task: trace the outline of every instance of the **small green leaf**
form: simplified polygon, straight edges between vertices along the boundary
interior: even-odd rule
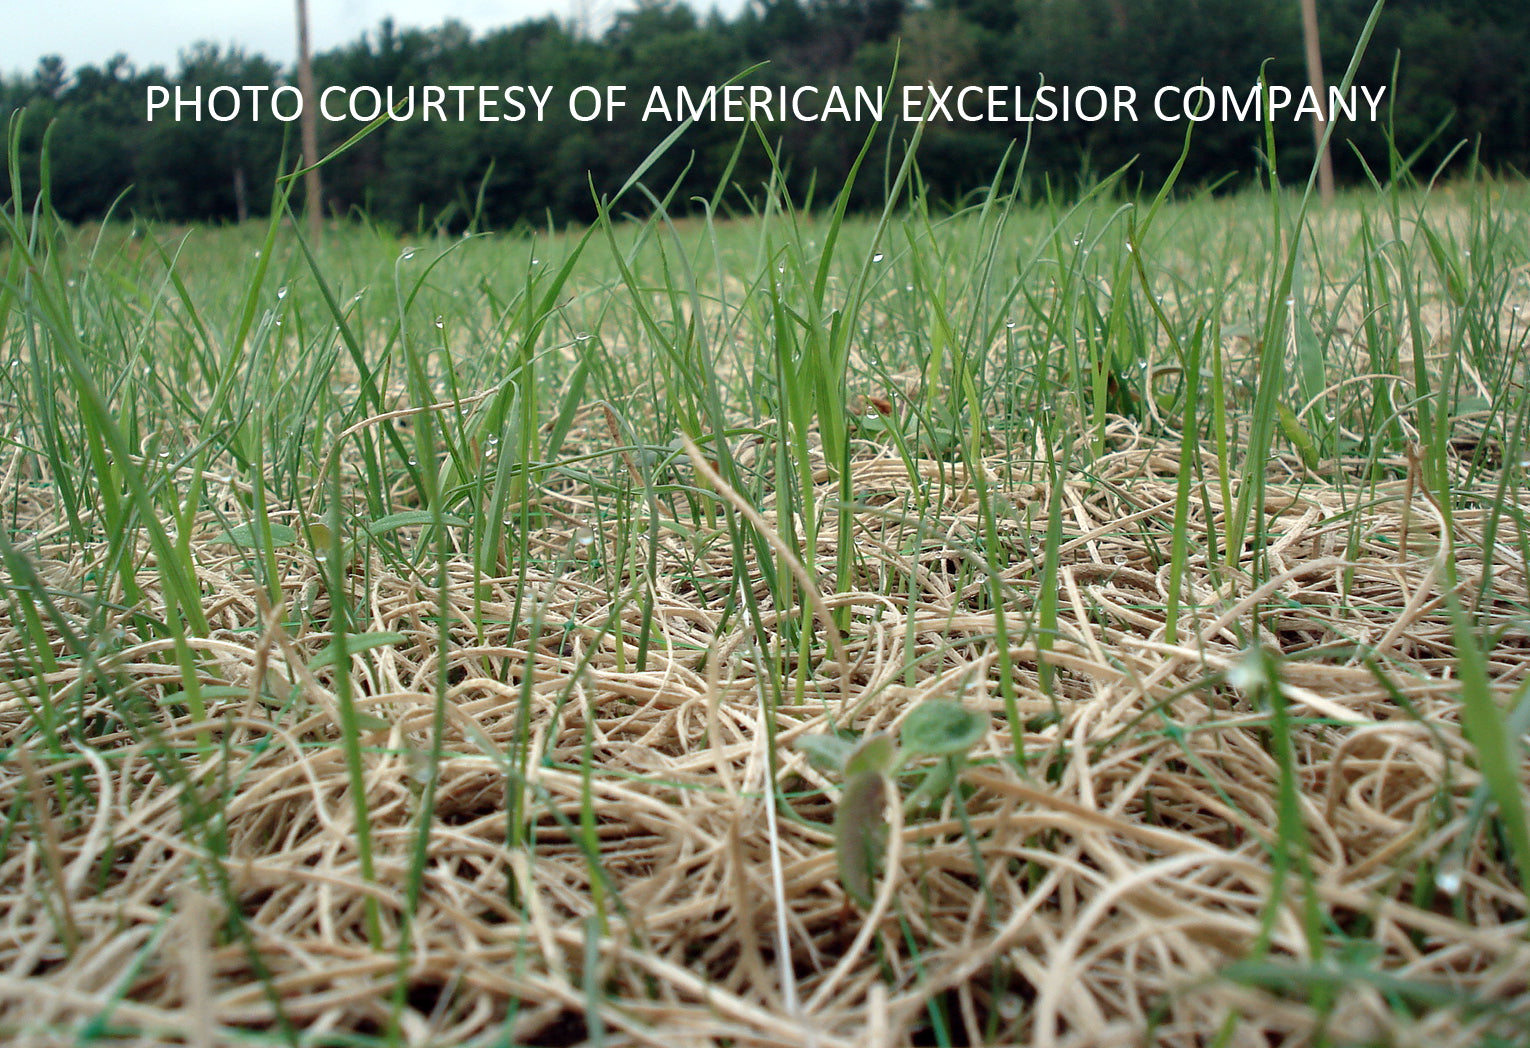
[[[379,632],[348,634],[346,638],[346,650],[349,657],[372,648],[398,643],[407,639],[404,634],[392,631],[377,631]],[[334,663],[336,654],[334,645],[332,641],[319,650],[309,665],[310,669],[322,668]]]
[[[879,772],[866,772],[851,777],[847,782],[843,794],[835,812],[834,829],[836,855],[841,883],[853,899],[862,906],[871,906],[873,882],[882,862],[887,833],[883,809],[887,778]]]
[[[904,721],[900,736],[902,747],[914,753],[935,756],[964,754],[983,739],[988,727],[988,719],[981,714],[967,709],[957,702],[946,700],[930,700],[913,709]]]
[[[252,522],[239,525],[225,532],[218,541],[246,548],[260,548],[261,542],[260,529]],[[298,542],[297,530],[287,525],[271,522],[267,526],[269,530],[270,540],[274,548],[292,546]]]
[[[1473,394],[1460,396],[1455,403],[1454,415],[1458,417],[1471,414],[1479,414],[1493,411],[1493,402],[1485,397]]]
[[[425,526],[436,523],[436,518],[430,510],[412,510],[390,514],[372,521],[365,526],[368,533],[375,537],[406,527]],[[439,519],[440,524],[455,527],[464,527],[468,525],[467,521],[454,515],[442,514]]]
[[[929,767],[916,790],[905,799],[905,811],[920,812],[935,809],[940,805],[956,781],[955,757],[948,757]]]
[[[821,771],[831,774],[842,774],[856,745],[852,740],[833,734],[816,734],[799,737],[794,744],[795,748],[804,753],[811,764]]]
[[[332,536],[330,528],[325,524],[318,522],[309,524],[309,539],[315,552],[326,555],[330,552]]]
[[[242,699],[248,697],[249,689],[245,687],[222,685],[205,685],[198,690],[203,701],[216,698]],[[187,701],[188,693],[182,689],[165,695],[161,701],[163,705],[170,706],[178,705]]]
[[[364,731],[377,731],[386,730],[391,727],[391,722],[383,718],[361,711],[356,711],[354,716],[357,727]]]
[[[897,755],[892,738],[883,732],[866,736],[849,754],[845,762],[844,768],[847,779],[858,777],[865,774],[890,774],[894,769],[897,759]]]

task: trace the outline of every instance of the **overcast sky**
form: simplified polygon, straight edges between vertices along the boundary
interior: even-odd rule
[[[86,64],[98,65],[117,53],[125,53],[139,69],[158,64],[174,71],[180,51],[199,41],[234,44],[288,66],[295,58],[294,0],[84,0],[0,0],[0,73],[31,72],[43,54],[60,54],[71,69]],[[452,17],[479,32],[551,14],[567,21],[583,10],[598,27],[626,0],[309,0],[312,47],[320,52],[354,40],[390,15],[399,26],[433,27]],[[737,10],[744,0],[689,0],[697,10]]]

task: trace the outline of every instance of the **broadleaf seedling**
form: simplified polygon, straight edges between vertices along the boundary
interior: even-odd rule
[[[884,801],[890,791],[897,796],[896,776],[913,760],[924,757],[940,758],[903,802],[905,811],[916,812],[936,809],[957,781],[968,753],[988,731],[988,718],[951,700],[929,700],[916,707],[904,720],[897,743],[886,733],[871,734],[858,743],[834,733],[800,737],[795,744],[821,772],[843,775],[844,785],[834,818],[835,850],[841,884],[858,905],[871,906],[873,886],[885,853],[888,828],[884,815]]]

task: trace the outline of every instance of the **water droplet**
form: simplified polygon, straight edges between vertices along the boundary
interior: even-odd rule
[[[1124,555],[1117,554],[1113,559],[1113,563],[1118,566],[1123,566],[1127,564],[1128,558]]]
[[[905,291],[911,293],[914,291],[914,285],[909,284],[905,286]]]
[[[1450,896],[1454,896],[1460,891],[1462,884],[1462,872],[1453,862],[1449,867],[1440,869],[1436,874],[1435,879],[1436,887],[1442,892]]]
[[[591,337],[589,333],[583,331],[575,332],[574,341],[582,343],[588,341]]]
[[[406,247],[402,252],[400,258],[406,261],[411,259],[414,257],[416,248],[410,247]]]
[[[491,446],[499,444],[500,439],[498,436],[490,436],[486,442]]]
[[[280,317],[275,320],[275,326],[280,328],[283,324],[283,321]]]
[[[1083,239],[1082,235],[1076,235],[1072,240],[1073,246],[1078,246],[1082,244]]]
[[[1289,308],[1294,307],[1295,303],[1294,296],[1288,296],[1285,300],[1285,306]]]
[[[1230,686],[1241,692],[1250,692],[1268,683],[1262,657],[1258,651],[1248,651],[1242,658],[1227,669],[1225,679]]]
[[[1012,319],[1006,319],[1005,324],[1006,328],[1011,331],[1017,329],[1017,323]]]
[[[542,264],[540,258],[532,257],[530,264],[534,266]]]
[[[259,259],[263,253],[258,249],[253,252],[253,257]]]
[[[69,278],[66,282],[66,287],[70,288],[74,288],[76,286],[76,282],[74,278]]]
[[[288,289],[285,285],[277,289],[276,296],[278,300],[284,299],[288,293]]]
[[[169,459],[171,454],[168,449],[164,449],[159,452],[159,458],[163,460]]]
[[[440,329],[444,328],[444,319],[441,315],[437,315],[434,322],[436,328]]]
[[[876,252],[872,257],[872,263],[879,263],[883,261],[884,255],[882,252]]]
[[[419,465],[418,459],[411,457],[407,460],[407,464],[411,467],[415,467]]]
[[[470,239],[472,235],[470,231],[464,230],[461,235],[461,238],[464,240]]]
[[[1128,241],[1125,246],[1127,253],[1134,253],[1134,247],[1132,243]]]

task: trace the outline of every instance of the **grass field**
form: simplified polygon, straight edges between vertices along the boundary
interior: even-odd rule
[[[624,198],[641,216],[568,233],[401,238],[355,222],[307,245],[292,224],[180,230],[122,221],[79,230],[26,203],[0,218],[0,593],[0,1035],[8,1044],[605,1045],[1506,1045],[1527,1043],[1530,724],[1529,450],[1530,187],[1478,178],[1429,189],[1376,186],[1319,209],[1291,190],[1133,205],[1104,185],[1073,203],[1016,200],[1004,186],[956,213],[930,213],[906,170],[881,219],[798,214],[783,200],[747,216],[668,220],[661,200]]]

